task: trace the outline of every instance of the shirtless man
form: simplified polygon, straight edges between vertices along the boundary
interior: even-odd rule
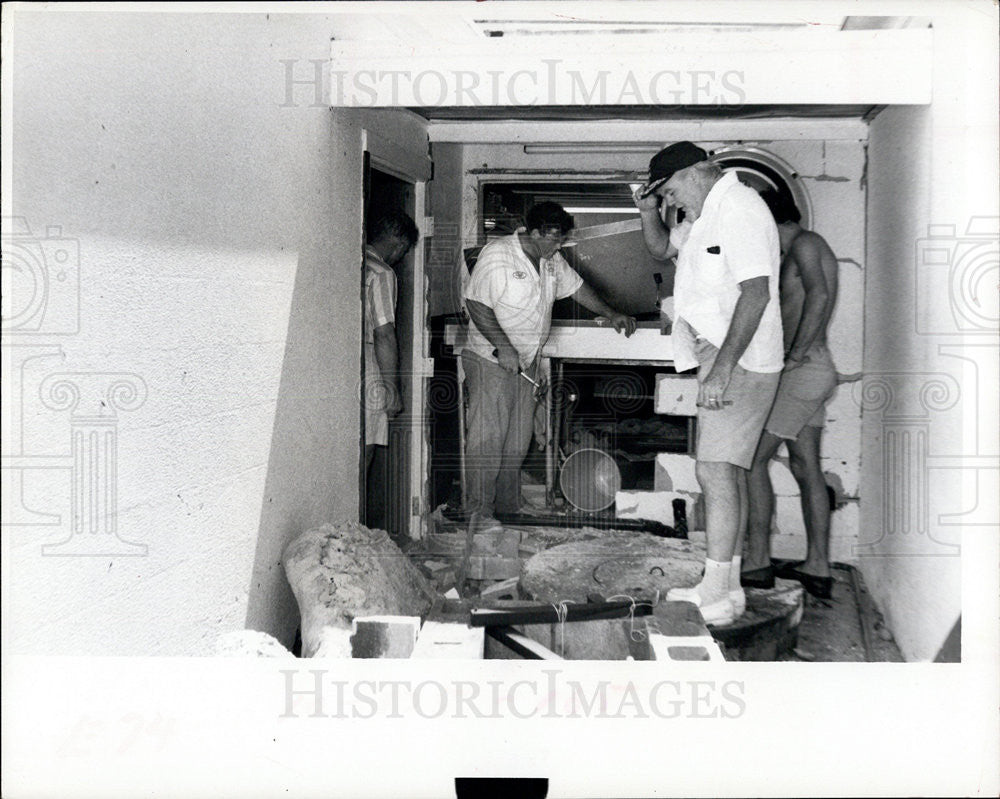
[[[836,389],[837,377],[827,344],[827,330],[837,296],[838,266],[834,253],[821,235],[801,228],[799,212],[791,198],[773,190],[761,194],[777,222],[781,246],[780,301],[786,357],[778,391],[755,455],[748,482],[750,503],[746,555],[740,582],[747,587],[772,587],[776,576],[799,580],[811,595],[829,599],[832,590],[829,557],[830,503],[820,464],[820,439],[826,413],[826,403]],[[799,486],[808,544],[806,561],[788,564],[775,570],[770,561],[769,544],[774,497],[768,470],[769,462],[782,442],[787,444],[791,470]]]

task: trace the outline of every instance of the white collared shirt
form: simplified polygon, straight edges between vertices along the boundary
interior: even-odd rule
[[[553,301],[573,295],[584,282],[558,251],[550,258],[541,260],[537,271],[521,246],[519,237],[516,233],[492,241],[481,251],[464,292],[464,299],[478,302],[492,309],[502,329],[517,351],[523,368],[529,368],[549,333]],[[498,359],[492,354],[494,347],[472,322],[469,327],[466,348],[495,363]]]
[[[782,371],[784,357],[779,299],[780,247],[777,229],[770,211],[755,190],[740,183],[735,172],[729,172],[717,181],[706,197],[700,217],[691,224],[685,240],[680,241],[674,292],[676,318],[684,320],[699,335],[720,349],[726,337],[740,293],[739,283],[756,277],[768,276],[770,298],[754,335],[738,363],[746,370],[765,373]],[[676,371],[685,371],[697,366],[692,339],[684,325],[675,324],[672,338]]]

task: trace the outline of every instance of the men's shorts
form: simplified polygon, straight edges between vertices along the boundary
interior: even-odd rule
[[[733,403],[716,410],[698,408],[698,415],[696,459],[701,462],[727,462],[746,469],[750,467],[776,392],[781,373],[751,372],[737,365],[733,370],[729,384],[722,399]],[[699,386],[709,373],[719,350],[707,340],[699,339],[695,343],[695,356],[699,362],[698,380]]]
[[[365,363],[365,373],[363,381],[365,420],[365,446],[375,445],[386,446],[388,442],[388,416],[385,409],[387,405],[387,398],[376,359],[374,345],[366,342]]]
[[[826,404],[835,392],[837,384],[837,373],[830,358],[815,357],[792,369],[782,372],[777,394],[765,427],[767,431],[780,438],[788,440],[795,440],[806,426],[823,427],[826,417]]]

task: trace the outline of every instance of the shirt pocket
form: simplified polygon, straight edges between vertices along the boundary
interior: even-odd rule
[[[519,279],[515,273],[509,276],[503,291],[498,299],[498,303],[509,309],[524,310],[533,310],[537,302],[537,290],[529,275]]]
[[[725,256],[718,245],[710,247],[705,247],[699,255],[698,266],[699,272],[702,279],[718,286],[725,284],[728,280],[728,273]]]

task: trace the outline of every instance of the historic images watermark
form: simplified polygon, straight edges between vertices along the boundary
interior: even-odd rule
[[[3,507],[0,523],[3,527],[54,528],[65,535],[62,541],[41,545],[42,555],[100,556],[147,555],[147,545],[124,541],[118,529],[118,413],[137,410],[146,401],[147,389],[141,376],[128,372],[61,371],[45,373],[38,362],[56,358],[65,367],[65,352],[61,342],[80,333],[80,241],[62,235],[61,227],[47,226],[45,236],[35,237],[24,218],[4,218],[2,243],[4,431],[1,464],[3,472]],[[44,416],[46,411],[69,412],[68,449],[56,454],[27,450],[26,425]],[[31,480],[55,472],[68,474],[70,509],[68,525],[54,507],[34,508],[28,498]]]
[[[639,74],[631,70],[583,70],[570,67],[561,59],[541,59],[541,68],[501,70],[484,69],[420,70],[364,68],[356,69],[335,69],[327,59],[282,59],[283,91],[281,107],[376,107],[596,105],[674,105],[689,104],[739,106],[745,103],[744,74],[741,70],[677,70],[665,69]]]
[[[540,674],[515,680],[344,680],[337,671],[320,668],[280,669],[281,685],[280,718],[378,719],[382,720],[418,717],[426,719],[452,718],[459,719],[648,719],[737,719],[747,710],[746,683],[736,680],[659,680],[650,684],[635,681],[581,680],[568,678],[560,669],[541,669]]]

